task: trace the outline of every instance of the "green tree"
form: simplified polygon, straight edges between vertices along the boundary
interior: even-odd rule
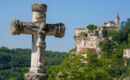
[[[130,26],[130,18],[128,18],[125,25],[126,27],[129,26]]]
[[[128,34],[128,48],[130,48],[130,34]]]
[[[13,79],[20,80],[24,80],[24,74],[28,72],[30,70],[28,70],[30,66],[31,50],[29,49],[23,49],[19,48],[15,49],[9,49],[5,47],[1,47],[0,50],[0,80],[6,80]],[[45,68],[46,66],[45,73],[49,67],[53,65],[59,65],[64,59],[64,58],[68,56],[67,53],[63,52],[56,52],[50,51],[46,51],[45,53],[45,57],[48,59],[45,61]]]
[[[100,41],[100,46],[103,52],[107,52],[109,54],[117,48],[117,44],[115,43],[113,43],[115,42],[107,39],[105,40],[101,42]]]
[[[9,80],[18,80],[14,77],[10,77]]]
[[[85,53],[82,55],[78,55],[71,54],[69,59],[65,60],[61,65],[57,66],[52,66],[50,69],[50,71],[49,80],[112,80],[110,76],[108,74],[109,68],[106,61],[102,59],[97,58],[96,55],[91,54],[89,54],[93,51],[89,50],[90,53]],[[87,57],[82,56],[85,55],[87,55]]]
[[[87,57],[82,56],[82,54],[78,55],[70,54],[70,57],[61,64],[57,66],[52,66],[49,70],[49,80],[87,80],[114,80],[112,79],[120,80],[118,79],[123,80],[125,78],[130,76],[130,63],[128,63],[128,67],[124,66],[123,55],[123,53],[124,49],[128,48],[128,47],[130,40],[130,26],[127,26],[122,28],[118,31],[111,30],[109,31],[104,31],[105,37],[106,37],[104,41],[100,43],[101,51],[102,49],[102,54],[101,58],[97,58],[96,56],[91,54],[91,50],[88,51],[88,53],[84,53],[83,55],[87,54]],[[108,36],[109,38],[110,35],[112,38],[113,39],[109,40]]]
[[[125,22],[123,20],[121,23],[121,28],[125,27]]]
[[[90,31],[88,32],[93,32],[96,28],[97,30],[97,26],[92,24],[88,25],[86,28]]]
[[[108,37],[108,32],[107,28],[106,28],[102,30],[102,36],[104,37]]]
[[[80,36],[87,37],[87,33],[86,32],[82,32],[81,31]]]
[[[130,26],[130,18],[128,18],[127,21],[122,21],[121,24],[121,28],[127,27]]]

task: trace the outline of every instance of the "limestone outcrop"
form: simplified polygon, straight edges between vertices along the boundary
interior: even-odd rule
[[[125,49],[123,53],[124,61],[125,66],[127,66],[127,60],[130,59],[130,49]]]
[[[108,23],[104,23],[101,27],[97,27],[95,30],[91,32],[88,28],[81,28],[75,29],[75,36],[74,36],[76,47],[76,52],[74,53],[79,54],[85,52],[87,52],[87,49],[92,49],[92,52],[95,54],[99,56],[100,50],[101,52],[99,45],[100,42],[104,40],[104,37],[102,36],[102,32],[104,29],[113,30],[114,29],[115,30],[119,30],[119,26],[120,18],[118,14],[116,17],[116,21],[115,22],[113,21],[109,21]]]
[[[87,52],[87,49],[92,49],[93,53],[97,55],[98,55],[99,51],[100,53],[100,49],[99,45],[100,41],[104,40],[103,39],[102,34],[102,27],[101,29],[100,27],[96,29],[93,33],[89,33],[89,30],[87,29],[76,29],[75,31],[76,33],[74,39],[75,39],[76,47],[76,54],[79,54],[83,52]],[[83,33],[87,34],[87,36],[84,36],[80,34]],[[98,33],[95,32],[98,31]]]

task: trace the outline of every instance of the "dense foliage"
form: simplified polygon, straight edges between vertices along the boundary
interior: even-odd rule
[[[102,32],[102,36],[104,37],[108,37],[108,32],[107,28],[105,29],[103,29]]]
[[[88,32],[93,32],[96,28],[97,30],[97,26],[92,24],[88,25],[86,28],[90,31]]]
[[[61,65],[56,66],[52,66],[48,71],[50,73],[49,78],[49,80],[114,80],[122,80],[125,78],[130,77],[130,59],[126,60],[128,61],[128,65],[126,67],[124,64],[123,53],[124,49],[129,48],[130,48],[130,26],[123,26],[119,31],[113,30],[109,30],[109,32],[106,28],[103,33],[105,39],[104,41],[100,43],[100,45],[102,52],[100,53],[103,55],[99,58],[98,59],[95,55],[91,54],[91,49],[86,53],[81,54],[83,55],[78,55],[70,54],[70,57],[60,64]],[[126,24],[130,23],[130,22],[127,21]],[[74,48],[70,53],[75,50]],[[84,56],[87,55],[87,57]]]
[[[24,72],[28,72],[28,68],[30,67],[30,61],[31,59],[30,60],[31,54],[30,55],[31,51],[30,49],[19,49],[21,48],[13,49],[9,49],[5,47],[1,47],[0,50],[0,80],[24,80]],[[56,52],[50,51],[46,51],[45,56],[46,56],[45,59],[46,60],[45,63],[45,67],[46,69],[53,65],[58,65],[62,62],[65,57],[67,57],[67,54],[63,52]]]
[[[122,21],[121,24],[121,28],[125,27],[130,26],[130,18],[128,18],[127,21]]]
[[[124,27],[118,31],[113,31],[115,30],[111,31],[110,31],[106,34],[108,35],[104,41],[100,43],[100,46],[103,52],[103,55],[104,59],[109,60],[110,60],[110,61],[112,68],[112,74],[111,72],[113,79],[114,77],[119,78],[123,78],[129,76],[130,76],[130,60],[128,60],[128,64],[127,68],[125,65],[124,67],[123,54],[124,49],[130,48],[130,26],[125,26],[127,27]],[[112,37],[111,38],[111,39],[108,38]]]
[[[52,73],[49,76],[49,80],[111,80],[111,78],[108,73],[111,67],[107,66],[108,62],[104,60],[97,58],[95,55],[91,54],[91,50],[89,50],[88,53],[83,53],[83,55],[77,55],[71,54],[69,59],[66,59],[61,65],[57,66],[55,66],[51,67],[49,71]],[[84,56],[87,55],[87,57]]]
[[[81,31],[80,36],[87,37],[87,33],[86,32],[82,32]]]

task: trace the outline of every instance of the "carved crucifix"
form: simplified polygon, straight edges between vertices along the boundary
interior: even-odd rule
[[[25,76],[27,80],[44,80],[46,76],[42,73],[44,73],[44,68],[43,70],[44,66],[43,67],[44,63],[44,54],[46,46],[45,39],[47,35],[49,36],[53,36],[61,38],[63,37],[65,32],[65,28],[64,24],[60,23],[56,24],[46,24],[46,17],[47,5],[45,4],[33,4],[32,6],[33,18],[33,22],[23,22],[19,20],[13,20],[11,24],[10,30],[12,35],[27,34],[31,34],[32,36],[32,46],[31,63],[31,67],[29,73]]]

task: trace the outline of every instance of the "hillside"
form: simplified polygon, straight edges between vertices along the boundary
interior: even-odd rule
[[[23,70],[26,70],[26,72],[28,71],[28,67],[30,67],[30,62],[31,50],[29,49],[23,49],[19,48],[15,49],[9,49],[5,47],[1,47],[0,50],[0,80],[24,80]],[[45,54],[45,67],[47,70],[50,66],[55,65],[59,65],[64,59],[64,58],[68,56],[65,52],[60,52],[46,51]]]
[[[101,56],[99,57],[98,57],[94,54],[92,54],[93,50],[94,49],[88,48],[90,49],[86,50],[88,52],[83,52],[78,55],[75,55],[76,49],[76,48],[71,50],[70,53],[70,57],[60,64],[61,65],[56,66],[52,66],[49,70],[50,71],[49,80],[130,80],[130,58],[126,59],[123,56],[124,50],[126,49],[130,49],[130,20],[129,18],[126,22],[122,23],[121,28],[121,29],[117,31],[118,30],[112,30],[104,29],[102,34],[104,38],[104,40],[99,43],[100,49],[101,47],[101,53],[100,51]],[[127,66],[125,66],[125,61],[127,61]],[[126,53],[129,54],[130,54],[130,53]],[[75,54],[72,54],[73,53]]]

